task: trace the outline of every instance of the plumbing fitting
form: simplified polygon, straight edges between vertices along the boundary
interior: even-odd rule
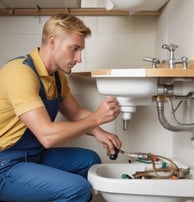
[[[160,64],[160,60],[156,58],[146,57],[142,60],[149,62],[153,63],[152,64],[152,68],[154,69],[157,68],[157,64]]]
[[[137,161],[137,160],[142,161],[146,161],[150,160],[150,158],[149,153],[135,152],[126,152],[122,150],[115,147],[114,148],[115,152],[114,154],[110,154],[109,150],[107,153],[107,154],[111,160],[116,160],[117,158],[119,153],[121,153],[130,158],[130,160]],[[158,160],[157,159],[156,155],[154,160]]]
[[[183,68],[183,69],[187,69],[188,67],[189,60],[188,57],[184,56],[180,59],[182,60]]]
[[[173,85],[170,85],[158,84],[157,95],[161,95],[166,96],[173,95]]]
[[[193,99],[194,90],[193,85],[194,87],[194,79],[176,78],[171,79],[159,80],[157,87],[157,95],[164,95],[168,97],[175,97],[181,99],[185,98],[186,99]]]
[[[109,150],[107,153],[107,154],[111,160],[116,160],[118,156],[119,153],[121,153],[129,157],[131,161],[132,160],[149,160],[149,157],[147,153],[139,153],[141,152],[135,153],[132,152],[128,153],[130,152],[127,153],[124,151],[115,147],[114,148],[115,152],[114,154],[110,154]]]
[[[176,60],[175,57],[174,53],[175,51],[178,47],[179,46],[171,43],[170,45],[167,44],[163,44],[162,47],[163,49],[167,49],[170,53],[168,64],[170,69],[173,69],[176,65],[177,64],[181,64],[183,65],[183,69],[187,69],[188,68],[188,64],[189,60],[187,57],[183,56],[180,60]]]
[[[137,179],[183,179],[187,177],[190,173],[190,168],[182,168],[178,167],[176,163],[170,159],[166,157],[158,155],[153,155],[154,154],[148,153],[148,157],[152,164],[152,169],[147,169],[144,171],[136,171],[133,175],[134,178]],[[157,156],[158,160],[157,162],[159,161],[162,163],[160,167],[156,166],[156,164],[155,157]],[[163,174],[160,174],[161,173]]]
[[[137,152],[131,152],[125,153],[127,152],[120,152],[129,157],[130,161],[141,161],[139,162],[143,161],[141,162],[148,161],[150,160],[149,154],[147,153],[143,153],[139,152],[135,153]]]
[[[119,103],[121,114],[123,122],[123,130],[126,131],[128,126],[128,124],[132,118],[132,114],[136,112],[136,106],[134,105],[135,104],[130,102],[130,98],[126,97],[119,97],[118,95],[117,100]]]
[[[186,101],[194,99],[194,90],[193,85],[194,87],[194,80],[190,79],[185,80],[185,78],[172,78],[174,79],[160,80],[159,81],[157,92],[157,96],[155,97],[156,101],[157,110],[158,116],[159,121],[163,127],[171,131],[177,132],[182,131],[194,132],[194,123],[185,123],[181,122],[177,119],[176,112],[180,105]],[[168,98],[170,102],[171,106],[171,113],[173,121],[172,125],[167,119],[166,120],[164,107],[165,107],[166,98]],[[174,107],[173,99],[174,100],[179,101],[176,107]]]
[[[194,130],[194,123],[187,124],[183,123],[180,123],[176,118],[175,114],[175,110],[172,110],[172,114],[175,122],[176,122],[176,125],[173,125],[168,122],[165,116],[164,111],[164,105],[166,97],[167,96],[162,95],[158,95],[156,98],[157,109],[158,115],[159,120],[162,126],[167,129],[175,132],[188,131],[190,132]]]
[[[123,125],[123,130],[125,131],[127,130],[129,121],[132,119],[132,113],[135,113],[136,111],[136,106],[120,106],[121,111],[122,115]]]
[[[129,157],[134,160],[141,162],[147,163],[151,163],[152,165],[152,169],[147,169],[144,171],[136,171],[133,175],[134,179],[182,179],[187,177],[190,173],[190,168],[179,168],[175,162],[170,159],[166,157],[149,153],[135,152],[126,152],[122,150],[115,147],[115,154],[110,154],[109,157],[112,160],[116,160],[118,156],[118,153],[121,153]],[[125,174],[125,175],[120,176],[124,179],[131,179],[133,178]],[[156,166],[160,163],[161,165],[160,167]],[[157,165],[156,164],[157,161]]]
[[[174,68],[175,66],[175,62],[174,64],[175,58],[174,53],[175,51],[178,47],[178,45],[173,44],[167,45],[169,44],[163,44],[162,47],[163,49],[167,49],[170,53],[169,62],[169,66],[170,68]]]
[[[174,131],[184,131],[182,130],[181,129],[170,124],[165,117],[164,112],[164,107],[165,99],[166,97],[161,95],[159,96],[157,96],[156,99],[157,108],[158,116],[159,121],[163,127],[169,130]]]
[[[156,94],[157,94],[157,82],[155,79],[150,81],[149,91],[148,93],[150,94],[145,94],[143,100],[141,96],[142,95],[142,91],[146,93],[144,87],[143,83],[144,82],[140,83],[140,90],[139,88],[137,92],[134,88],[133,91],[136,91],[132,96],[127,97],[121,96],[117,96],[116,98],[119,104],[120,108],[120,115],[123,121],[123,130],[126,131],[128,126],[128,124],[131,120],[133,115],[136,111],[136,106],[143,105],[148,105],[153,102],[152,96]]]

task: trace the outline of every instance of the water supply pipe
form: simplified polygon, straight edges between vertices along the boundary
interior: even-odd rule
[[[162,126],[167,129],[171,131],[177,132],[186,131],[193,132],[194,130],[194,125],[193,123],[189,124],[184,124],[177,121],[176,120],[174,113],[173,116],[174,116],[176,123],[176,125],[173,125],[169,123],[165,116],[164,110],[165,100],[166,96],[159,95],[158,97],[157,95],[156,102],[157,106],[158,118]]]

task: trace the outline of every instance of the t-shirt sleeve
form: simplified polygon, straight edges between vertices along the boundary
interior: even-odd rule
[[[5,84],[6,86],[6,95],[9,102],[12,105],[17,116],[19,116],[24,113],[30,111],[39,107],[43,106],[43,103],[39,95],[40,85],[40,83],[37,77],[34,72],[30,68],[24,67],[20,66],[22,67],[18,67],[17,71],[12,72],[11,71],[9,75],[7,75]]]

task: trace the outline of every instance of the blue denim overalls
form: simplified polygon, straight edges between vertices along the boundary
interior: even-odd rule
[[[94,164],[101,162],[99,156],[93,151],[80,148],[73,148],[69,147],[65,148],[59,148],[45,149],[28,128],[23,135],[14,145],[7,149],[0,152],[0,201],[31,202],[44,202],[48,201],[65,202],[89,202],[91,195],[91,188],[86,178],[88,169]],[[40,91],[40,95],[52,121],[54,121],[59,109],[61,94],[61,86],[58,74],[58,72],[55,73],[55,76],[58,93],[57,99],[47,100],[43,84],[34,66],[33,61],[30,55],[27,55],[27,59],[22,63],[26,64],[34,70],[38,77],[41,85]]]

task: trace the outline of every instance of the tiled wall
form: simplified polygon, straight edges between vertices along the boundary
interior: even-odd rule
[[[190,0],[183,0],[185,1],[177,0],[170,0],[167,6],[162,13],[157,24],[157,53],[159,57],[164,57],[164,58],[168,57],[168,53],[165,51],[161,51],[161,45],[159,44],[166,43],[174,43],[179,45],[179,47],[176,51],[176,57],[179,58],[185,55],[191,59],[193,59],[194,57],[194,47],[193,26],[194,26],[193,22],[194,14],[193,16],[194,6],[194,1]]]
[[[169,53],[165,50],[161,50],[161,44],[166,43],[173,43],[178,44],[178,48],[175,53],[175,57],[179,59],[183,56],[186,56],[193,60],[194,58],[194,0],[170,0],[167,7],[164,10],[158,20],[157,25],[157,31],[156,36],[157,40],[156,47],[156,56],[163,58],[169,58]],[[191,137],[194,135],[190,133],[185,133],[174,133],[173,138],[173,151],[174,155],[183,159],[191,165],[194,166],[194,149],[191,145]],[[183,117],[185,117],[186,112],[189,111],[189,116],[190,122],[194,122],[194,102],[192,101],[187,105],[191,105],[190,108],[186,106],[183,112]]]

